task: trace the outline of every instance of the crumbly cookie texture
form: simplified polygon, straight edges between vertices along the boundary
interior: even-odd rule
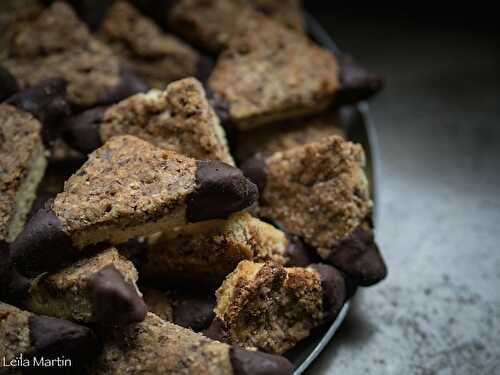
[[[288,27],[292,28],[298,31],[303,31],[303,19],[299,2],[295,0],[253,0],[249,1],[245,0],[182,0],[176,2],[169,11],[168,20],[169,25],[172,30],[198,46],[214,53],[218,53],[225,48],[233,34],[237,32],[239,22],[243,21],[242,11],[252,8],[263,13]]]
[[[31,314],[4,303],[0,302],[0,355],[5,358],[5,363],[8,363],[21,353],[28,355],[32,352],[30,337],[29,319]]]
[[[272,260],[282,264],[286,264],[287,258],[285,251],[288,244],[288,240],[283,232],[245,212],[232,214],[227,220],[213,220],[187,225],[165,233],[155,235],[150,238],[149,249],[141,270],[142,277],[148,280],[159,282],[190,283],[204,282],[217,287],[230,272],[237,266],[239,262],[246,259],[259,261]]]
[[[138,274],[132,263],[121,256],[115,248],[110,248],[105,251],[89,258],[83,259],[68,267],[54,274],[44,274],[33,281],[24,303],[30,310],[36,313],[85,323],[94,322],[94,303],[92,295],[92,280],[98,272],[112,265],[121,275],[124,281],[134,285],[138,279]]]
[[[101,25],[97,35],[119,56],[128,64],[132,71],[142,78],[152,87],[162,89],[170,82],[197,74],[201,56],[191,47],[174,36],[165,33],[151,20],[144,16],[128,3],[123,1],[113,3]]]
[[[229,375],[233,373],[230,357],[230,349],[228,345],[213,341],[189,330],[164,321],[152,313],[148,313],[145,322],[131,325],[122,329],[109,332],[104,343],[104,349],[91,373],[98,374],[114,374],[118,375],[131,374],[166,374],[184,375],[199,374],[216,375],[220,374]]]
[[[105,99],[107,95],[118,87],[121,81],[119,61],[113,54],[111,50],[92,36],[84,23],[79,20],[69,5],[62,2],[55,2],[52,6],[44,10],[34,9],[19,13],[10,23],[5,32],[6,48],[1,58],[2,62],[16,78],[22,89],[28,87],[50,78],[64,78],[68,83],[67,89],[68,99],[72,104],[83,107],[92,106]]]
[[[370,198],[368,182],[364,172],[365,156],[361,146],[344,140],[335,135],[322,142],[308,144],[274,154],[265,160],[266,183],[262,193],[262,199],[259,211],[262,216],[271,218],[280,223],[287,232],[298,235],[320,252],[328,251],[339,241],[361,224],[371,214],[372,202]]]
[[[41,133],[41,124],[30,114],[8,104],[0,104],[0,240],[12,241],[22,229],[28,213],[35,198],[37,186],[42,178],[46,167],[46,158]]]
[[[332,53],[314,44],[304,36],[288,29],[264,16],[248,10],[243,16],[237,31],[232,37],[227,48],[220,55],[208,82],[209,87],[228,107],[229,119],[241,130],[293,117],[322,111],[332,103],[339,88],[337,59]]]
[[[224,130],[221,126],[217,116],[207,100],[204,89],[199,81],[193,78],[187,78],[169,84],[165,91],[152,90],[147,93],[134,95],[111,107],[105,111],[100,128],[100,137],[104,142],[115,135],[130,134],[136,136],[164,149],[169,149],[200,160],[220,160],[234,166],[234,162],[228,148]]]
[[[216,293],[217,297],[216,316],[222,323],[229,342],[248,348],[256,348],[262,351],[272,353],[283,353],[309,335],[311,329],[324,322],[325,316],[323,309],[323,293],[320,276],[314,269],[298,268],[285,268],[279,265],[271,263],[255,263],[248,261],[242,261],[235,270],[230,274]]]
[[[163,150],[133,136],[119,136],[111,139],[103,146],[91,154],[87,162],[66,182],[64,191],[57,195],[53,206],[53,210],[61,222],[64,229],[70,236],[74,244],[79,247],[108,240],[114,243],[120,243],[144,232],[149,226],[152,232],[155,225],[171,223],[173,227],[186,223],[186,197],[195,187],[196,161],[171,151]]]
[[[243,161],[258,153],[266,155],[270,155],[277,152],[286,150],[309,143],[322,141],[332,135],[336,135],[347,138],[342,126],[338,111],[329,111],[329,112],[317,115],[281,122],[264,127],[260,127],[241,134],[237,141],[237,145],[235,151],[235,156],[238,160]]]

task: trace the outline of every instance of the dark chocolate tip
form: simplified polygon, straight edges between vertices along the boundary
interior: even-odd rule
[[[4,240],[0,240],[0,286],[1,284],[0,293],[0,300],[5,300],[5,296],[7,292],[7,287],[10,283],[12,272],[12,265],[10,255],[10,248],[8,243]]]
[[[387,268],[374,238],[373,230],[362,224],[356,228],[347,236],[338,242],[332,250],[327,259],[328,262],[344,272],[357,284],[363,286],[370,286],[379,282],[387,276]]]
[[[214,64],[213,60],[205,56],[200,56],[200,58],[197,63],[196,68],[196,78],[204,85],[205,85],[213,69],[214,65]]]
[[[126,98],[135,94],[148,91],[149,89],[148,85],[136,75],[127,67],[121,64],[120,69],[120,81],[118,85],[109,91],[101,98],[97,104],[102,105],[107,105],[116,103]]]
[[[224,343],[229,343],[230,341],[223,321],[219,318],[215,317],[208,328],[203,331],[203,335],[213,340],[215,340]]]
[[[16,93],[19,89],[17,82],[15,78],[4,66],[0,65],[0,102],[1,102],[8,98]]]
[[[11,245],[12,256],[14,264],[22,275],[30,277],[35,277],[45,271],[52,271],[57,269],[74,258],[77,253],[72,244],[71,238],[64,230],[60,221],[52,210],[53,200],[49,200],[42,209],[36,212],[26,224],[23,230]]]
[[[266,159],[265,155],[261,153],[257,153],[252,157],[244,162],[241,166],[241,169],[244,175],[256,184],[262,197],[266,185],[267,179],[267,174]]]
[[[288,259],[286,266],[289,267],[305,267],[313,263],[315,260],[308,250],[306,246],[301,239],[295,236],[290,236],[289,234],[288,239],[289,243],[285,249],[285,255]]]
[[[229,103],[225,100],[219,95],[214,92],[208,87],[205,88],[207,96],[209,103],[212,107],[221,121],[222,125],[227,126],[227,124],[231,122],[230,109]]]
[[[60,130],[60,122],[71,113],[70,107],[66,99],[66,89],[67,85],[66,80],[55,78],[44,81],[37,85],[27,89],[18,92],[8,99],[7,103],[15,106],[22,110],[30,113],[42,123],[42,137],[44,144],[48,147],[52,146],[54,141],[58,138]]]
[[[293,370],[293,366],[292,363],[282,356],[274,355],[260,352],[243,350],[233,346],[230,350],[230,359],[233,369],[234,375],[285,375],[292,374]]]
[[[174,308],[173,315],[175,325],[176,324],[186,328],[191,328],[193,331],[198,332],[208,327],[211,323],[215,316],[213,310],[215,306],[215,298],[210,295],[192,295],[181,300]]]
[[[348,56],[339,56],[340,70],[340,84],[341,86],[336,99],[336,104],[340,105],[351,104],[370,98],[380,91],[383,87],[383,78],[375,74],[364,69],[357,64]]]
[[[327,319],[333,320],[337,316],[346,300],[346,286],[344,278],[341,272],[331,266],[323,264],[316,264],[309,266],[319,273],[323,292],[323,302],[324,310],[327,315]]]
[[[63,122],[62,127],[62,134],[65,141],[73,148],[85,154],[88,154],[103,145],[100,134],[100,126],[105,111],[107,107],[101,106],[83,112],[77,115],[70,117]]]
[[[30,338],[31,344],[34,349],[33,355],[37,357],[42,357],[53,359],[65,357],[82,364],[98,354],[99,344],[97,338],[89,328],[64,320],[45,316],[31,315],[29,319]],[[73,367],[77,364],[72,363]]]
[[[247,179],[239,169],[222,162],[213,160],[197,161],[196,178],[196,186],[194,191],[188,196],[186,214],[189,222],[194,222],[218,218],[225,219],[230,214],[244,209],[252,205],[258,198],[258,189],[256,185]]]
[[[147,308],[142,298],[138,293],[137,288],[131,283],[126,281],[122,275],[112,264],[102,269],[94,275],[90,282],[91,294],[93,305],[93,319],[100,324],[109,324],[113,325],[134,323],[143,321],[147,313]]]

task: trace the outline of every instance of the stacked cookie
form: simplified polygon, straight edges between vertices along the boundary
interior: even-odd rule
[[[321,325],[332,322],[358,287],[370,286],[385,278],[386,268],[373,236],[372,207],[362,147],[348,141],[345,130],[351,110],[345,106],[370,97],[382,87],[380,79],[354,65],[351,60],[321,48],[306,36],[299,2],[218,0],[186,1],[172,3],[140,1],[60,2],[21,10],[12,17],[4,36],[5,51],[0,57],[0,283],[0,355],[9,363],[20,358],[70,359],[71,373],[108,374],[284,374],[292,372],[292,364],[282,356]],[[33,365],[28,371],[45,370]]]

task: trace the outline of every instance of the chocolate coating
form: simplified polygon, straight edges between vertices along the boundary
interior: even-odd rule
[[[387,268],[377,245],[374,240],[373,231],[360,225],[347,236],[338,242],[332,251],[327,260],[331,264],[343,271],[357,284],[363,286],[370,286],[384,279],[387,274]]]
[[[265,188],[267,180],[266,161],[266,157],[261,153],[257,153],[251,158],[247,160],[241,165],[241,169],[244,175],[254,183],[258,186],[261,197]]]
[[[222,162],[213,160],[203,160],[197,162],[196,176],[195,180],[196,186],[195,190],[188,196],[186,213],[188,221],[194,222],[218,218],[225,219],[230,214],[244,209],[252,205],[258,198],[258,191],[257,186],[247,179],[240,170]]]
[[[216,317],[211,323],[209,327],[205,330],[203,331],[203,335],[213,340],[214,340],[225,343],[229,343],[229,341],[230,341],[225,328],[222,320]]]
[[[340,80],[341,86],[336,98],[336,104],[338,105],[353,104],[371,97],[380,91],[383,87],[383,78],[373,73],[366,70],[355,63],[350,57],[344,56],[339,58],[340,66]]]
[[[10,282],[12,265],[10,259],[10,250],[9,245],[5,240],[0,240],[0,284],[3,288],[0,288],[0,300],[4,300],[5,291],[7,292],[3,286],[7,286]]]
[[[71,359],[76,362],[82,361],[82,364],[97,355],[99,345],[96,337],[90,329],[86,327],[64,320],[45,316],[32,315],[29,320],[30,336],[31,345],[35,348],[34,356],[39,357],[43,356],[50,359],[66,357]],[[73,366],[77,367],[73,362]]]
[[[19,89],[17,82],[14,76],[4,67],[0,64],[0,102],[1,102],[8,98],[17,92]]]
[[[88,154],[103,145],[100,135],[100,127],[103,115],[107,107],[101,106],[83,112],[75,116],[68,118],[62,125],[62,133],[65,140],[71,147],[85,154]]]
[[[335,319],[346,300],[346,285],[342,273],[333,267],[323,264],[316,264],[309,266],[319,273],[323,292],[323,302],[324,310],[327,315],[327,319]]]
[[[288,235],[289,242],[285,250],[285,255],[289,259],[286,265],[288,267],[305,267],[315,262],[314,257],[300,238],[293,236]]]
[[[234,347],[230,348],[230,359],[233,369],[234,375],[285,375],[292,374],[293,366],[287,359],[281,356],[258,352],[244,350]]]
[[[90,282],[91,296],[94,308],[93,315],[95,321],[101,324],[127,324],[144,321],[147,313],[147,307],[133,284],[125,280],[120,272],[114,266],[110,265],[97,272]]]
[[[71,111],[68,103],[66,100],[66,81],[62,79],[49,79],[37,85],[22,91],[16,93],[7,100],[8,103],[30,113],[42,123],[42,137],[43,141],[46,146],[51,146],[55,140],[59,135],[60,123],[62,119],[70,115]]]
[[[215,298],[210,295],[194,295],[185,298],[176,305],[173,311],[174,323],[183,327],[192,329],[193,331],[198,332],[208,327],[216,315],[213,311],[215,304]]]
[[[63,229],[62,224],[52,210],[53,200],[49,200],[42,209],[36,212],[26,224],[23,230],[11,245],[13,261],[18,270],[25,276],[30,276],[35,277],[45,271],[49,271],[56,270],[64,264],[72,260],[77,252],[73,247],[71,239]]]
[[[120,68],[120,76],[121,80],[119,84],[114,88],[104,95],[99,102],[100,104],[104,105],[116,103],[128,97],[138,93],[148,91],[149,87],[128,68],[122,65]]]

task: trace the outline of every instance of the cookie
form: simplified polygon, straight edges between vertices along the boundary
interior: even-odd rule
[[[162,320],[152,313],[148,313],[145,322],[131,325],[123,329],[109,332],[104,341],[104,349],[92,371],[95,375],[108,374],[140,374],[183,375],[199,374],[236,375],[283,375],[292,373],[292,364],[283,357],[256,352],[250,352],[211,340],[197,333]]]
[[[304,35],[295,32],[264,16],[259,15],[251,10],[246,10],[239,19],[237,32],[232,35],[225,50],[220,54],[208,81],[208,87],[213,93],[216,106],[225,109],[220,113],[231,124],[240,130],[246,130],[278,121],[321,112],[330,107],[338,107],[369,98],[381,89],[383,82],[380,77],[362,68],[351,59],[342,55],[338,55],[315,44]]]
[[[287,237],[283,232],[269,224],[253,217],[246,212],[232,214],[227,220],[210,220],[177,228],[168,232],[159,233],[149,238],[149,247],[141,268],[142,277],[147,280],[161,284],[166,283],[178,285],[190,284],[212,286],[217,287],[224,279],[242,260],[253,260],[257,262],[272,260],[280,264],[286,264],[309,263],[307,251],[298,243]]]
[[[248,161],[242,167],[247,176],[259,185],[261,195],[259,215],[273,219],[280,224],[285,231],[301,237],[307,244],[316,249],[321,258],[355,278],[360,285],[368,286],[382,280],[386,275],[386,267],[375,242],[370,218],[373,204],[369,192],[368,182],[364,172],[365,156],[361,147],[336,136],[332,136],[324,141],[297,147],[265,157],[259,156]]]
[[[293,119],[263,127],[259,127],[246,132],[241,133],[237,139],[237,145],[234,152],[236,158],[240,161],[244,161],[259,153],[265,155],[270,155],[276,152],[285,150],[308,143],[321,141],[332,135],[337,135],[346,138],[346,134],[343,128],[343,123],[340,111],[333,110],[322,114],[303,118]]]
[[[65,138],[71,146],[84,152],[89,153],[113,136],[129,134],[136,136],[159,147],[171,150],[201,160],[220,160],[233,166],[234,162],[229,152],[224,130],[220,125],[219,120],[214,111],[208,102],[202,85],[195,78],[187,78],[170,84],[164,91],[152,90],[144,94],[138,94],[126,99],[115,105],[107,108],[97,108],[87,111],[68,120],[64,125],[64,132]]]
[[[184,78],[192,76],[200,77],[205,75],[208,68],[208,61],[192,48],[174,36],[163,32],[153,21],[140,14],[134,7],[126,2],[120,1],[114,3],[108,11],[97,33],[98,37],[112,49],[122,60],[126,62],[131,71],[141,78],[151,87],[162,89],[169,83]]]
[[[142,321],[146,314],[146,306],[136,286],[138,274],[132,263],[119,255],[117,249],[111,248],[99,254],[82,260],[56,273],[50,274],[44,274],[32,281],[29,291],[23,300],[23,306],[36,313],[83,323],[96,323],[108,325],[128,324]]]
[[[33,216],[12,246],[14,261],[24,275],[34,276],[44,271],[56,269],[66,262],[89,253],[106,244],[118,244],[138,236],[164,231],[193,222],[226,217],[232,213],[246,208],[256,201],[258,194],[256,186],[244,177],[240,170],[219,161],[198,161],[170,151],[163,150],[133,136],[119,136],[113,138],[90,155],[86,163],[66,182],[64,191],[58,194],[53,202],[47,205]]]
[[[22,110],[31,114],[40,121],[42,126],[41,133],[43,142],[46,148],[51,150],[59,137],[60,133],[60,124],[65,118],[70,116],[71,110],[67,98],[67,83],[62,79],[55,78],[43,81],[32,87],[19,91],[7,99],[6,103],[10,104]]]
[[[0,240],[13,241],[23,228],[27,216],[35,197],[37,187],[43,176],[47,164],[44,144],[42,138],[42,124],[29,113],[8,104],[0,104],[0,230]]]
[[[176,288],[178,289],[161,290],[148,287],[143,288],[143,295],[149,311],[157,315],[162,319],[166,321],[172,322],[182,327],[188,328],[196,332],[206,329],[215,317],[213,310],[215,306],[215,295],[209,291],[198,291]]]
[[[315,265],[308,268],[291,267],[287,268],[271,262],[263,263],[255,263],[243,260],[228,277],[217,291],[216,320],[206,334],[232,344],[251,349],[255,349],[274,354],[284,353],[310,334],[312,329],[336,317],[345,301],[346,295],[344,279],[340,272],[331,266],[323,265]]]
[[[338,61],[332,53],[314,44],[305,36],[290,30],[264,16],[250,10],[242,16],[238,30],[229,41],[228,46],[220,55],[208,81],[208,86],[213,92],[216,99],[225,102],[228,108],[229,121],[240,130],[244,130],[261,125],[298,116],[319,112],[333,104],[336,94],[340,87]]]
[[[35,368],[33,358],[39,361],[56,360],[64,361],[65,370],[69,372],[78,369],[97,355],[99,344],[93,332],[88,328],[65,320],[39,315],[24,311],[7,304],[0,302],[0,355],[5,363],[11,364],[14,360],[13,366],[23,366],[18,362],[23,359],[29,361],[31,366],[23,369],[23,373]],[[44,370],[38,366],[38,371]]]
[[[4,38],[5,42],[5,50],[1,62],[16,79],[21,88],[31,87],[45,80],[53,78],[64,78],[67,82],[68,101],[74,106],[81,108],[92,107],[99,104],[112,103],[138,92],[146,91],[146,85],[120,64],[119,60],[109,48],[92,36],[84,23],[79,20],[69,5],[62,2],[56,2],[45,10],[32,9],[19,13],[7,26]]]
[[[174,32],[203,49],[216,54],[225,48],[233,34],[237,33],[238,25],[242,18],[241,14],[246,9],[255,9],[264,13],[285,25],[299,31],[303,31],[304,25],[299,2],[295,0],[280,1],[276,0],[181,0],[174,3],[169,10],[167,16],[168,25]]]

